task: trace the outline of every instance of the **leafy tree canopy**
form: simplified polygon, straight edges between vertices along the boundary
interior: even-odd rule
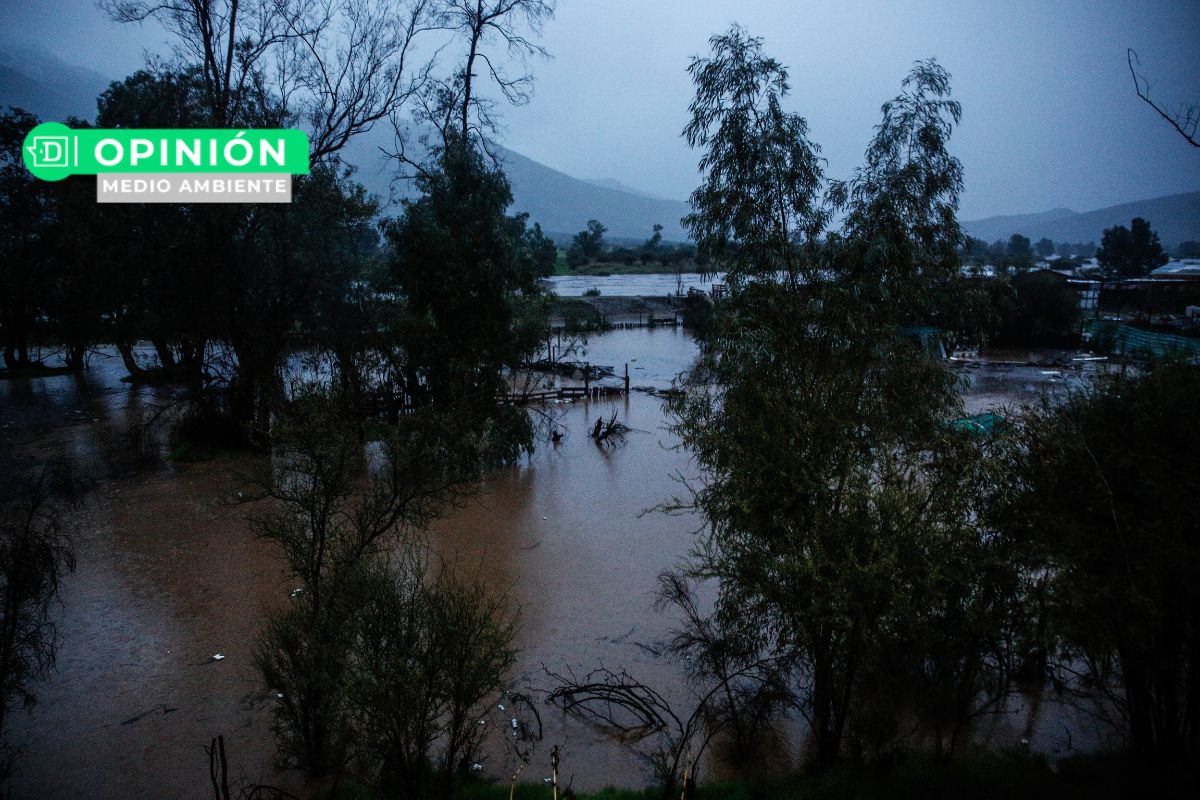
[[[1148,221],[1142,218],[1133,218],[1130,229],[1120,225],[1105,230],[1100,247],[1096,254],[1098,262],[1108,275],[1125,278],[1142,277],[1168,262],[1169,258],[1163,249],[1156,232],[1151,229]]]

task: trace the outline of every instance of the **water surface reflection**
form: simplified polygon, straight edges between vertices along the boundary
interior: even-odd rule
[[[119,358],[101,358],[85,374],[0,382],[0,467],[7,476],[38,460],[65,454],[98,482],[76,536],[80,569],[67,583],[59,615],[62,638],[58,672],[39,686],[40,703],[29,715],[13,715],[13,738],[25,747],[16,796],[48,798],[210,797],[203,746],[216,734],[226,735],[234,773],[296,789],[304,787],[298,775],[277,771],[268,727],[271,695],[256,677],[251,648],[265,611],[284,602],[291,585],[275,545],[255,538],[245,522],[247,507],[230,502],[248,465],[240,460],[178,465],[150,457],[133,469],[112,469],[135,430],[173,398],[171,390],[123,384]],[[682,492],[674,476],[695,471],[665,427],[661,398],[636,391],[625,398],[549,405],[566,437],[557,445],[543,445],[534,456],[491,475],[481,495],[433,526],[430,539],[436,552],[508,592],[521,612],[514,689],[548,689],[544,669],[624,668],[686,708],[680,674],[636,646],[664,638],[676,620],[653,609],[657,574],[686,558],[698,519],[643,512]],[[647,763],[597,731],[542,706],[546,738],[538,753],[543,765],[553,743],[563,747],[563,773],[580,789],[649,781]],[[583,360],[631,371],[631,385],[664,388],[696,358],[694,342],[679,329],[636,329],[590,337]],[[1048,369],[973,367],[967,401],[972,410],[1062,385]],[[1016,708],[985,734],[1005,743],[1027,734],[1036,750],[1060,749],[1065,724],[1081,743],[1078,718],[1056,714],[1026,731],[1022,712]],[[635,431],[618,447],[598,445],[587,435],[596,418],[614,413]],[[504,778],[513,768],[507,752],[492,741],[484,765],[485,775]],[[538,781],[542,767],[530,767],[524,776]]]

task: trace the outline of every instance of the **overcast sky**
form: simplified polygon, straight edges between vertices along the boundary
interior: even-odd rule
[[[736,21],[765,40],[765,50],[790,68],[792,89],[788,108],[807,117],[813,138],[822,146],[831,176],[845,177],[860,160],[883,102],[898,92],[900,81],[915,59],[934,56],[952,73],[954,94],[964,107],[964,118],[950,145],[966,166],[963,218],[1036,211],[1062,206],[1082,211],[1133,200],[1200,189],[1200,149],[1191,147],[1135,96],[1125,60],[1126,47],[1137,49],[1163,100],[1200,102],[1200,0],[1141,2],[1046,0],[1023,2],[856,2],[789,0],[560,0],[557,15],[546,27],[541,41],[554,58],[534,64],[535,96],[528,106],[505,111],[505,143],[518,152],[579,178],[610,178],[665,197],[685,198],[697,182],[696,157],[680,138],[692,89],[685,71],[690,56],[707,52],[707,38]],[[0,39],[41,44],[64,60],[119,78],[141,65],[144,50],[166,52],[161,31],[109,23],[90,0],[0,0]]]

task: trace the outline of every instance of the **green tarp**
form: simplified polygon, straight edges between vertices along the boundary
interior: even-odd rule
[[[1007,426],[1007,422],[1003,416],[992,412],[983,413],[959,419],[951,420],[947,423],[952,427],[979,436],[991,436],[1003,432]]]
[[[1200,356],[1200,340],[1177,335],[1142,330],[1125,324],[1111,321],[1094,320],[1087,325],[1097,345],[1117,354],[1148,357],[1162,357],[1171,355],[1189,357]]]

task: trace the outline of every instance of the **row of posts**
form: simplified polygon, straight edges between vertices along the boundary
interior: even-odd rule
[[[585,394],[591,396],[590,377],[590,362],[585,362],[583,371]],[[624,363],[624,391],[627,395],[630,390],[630,379],[628,363]]]

